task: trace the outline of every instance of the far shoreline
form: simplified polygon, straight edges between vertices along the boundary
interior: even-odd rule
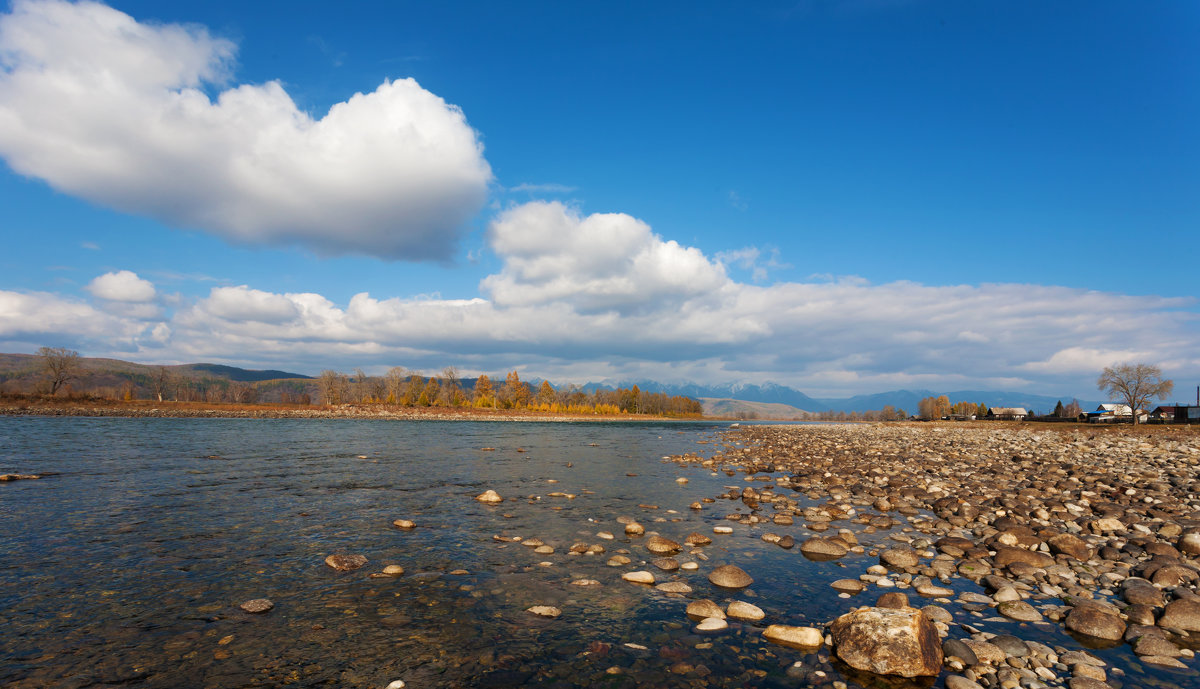
[[[494,409],[467,407],[427,407],[417,408],[370,404],[318,405],[248,404],[154,401],[144,400],[121,401],[85,399],[22,399],[0,398],[0,417],[167,418],[260,419],[352,419],[523,422],[731,422],[736,420],[695,416],[683,417],[631,414],[572,414],[520,409]]]

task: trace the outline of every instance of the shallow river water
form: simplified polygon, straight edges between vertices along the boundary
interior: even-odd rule
[[[42,479],[0,485],[0,685],[19,687],[143,686],[148,687],[384,687],[398,678],[411,687],[446,686],[833,686],[832,682],[875,684],[830,661],[827,649],[814,654],[772,645],[760,636],[766,624],[822,624],[877,594],[841,600],[828,586],[835,579],[857,576],[874,558],[852,555],[835,562],[814,562],[759,539],[767,529],[736,525],[731,536],[715,536],[698,571],[663,573],[644,563],[652,557],[624,532],[618,517],[630,517],[677,542],[693,531],[711,535],[733,503],[692,511],[688,505],[745,479],[663,461],[665,454],[713,453],[720,426],[696,423],[524,423],[351,420],[255,420],[0,418],[0,472],[57,473]],[[749,600],[768,614],[762,623],[736,623],[715,636],[698,636],[683,609],[694,598]],[[755,577],[754,586],[735,594],[715,589],[704,576],[714,565],[735,563]],[[619,579],[633,568],[692,585],[694,593],[677,598]],[[355,572],[334,572],[323,560],[335,553],[365,555],[370,562]],[[539,538],[556,549],[548,556],[493,536]],[[268,597],[276,607],[260,616],[242,612],[240,602]],[[472,499],[489,487],[510,500],[486,507]],[[530,605],[556,605],[563,615],[549,620],[525,611]],[[603,555],[568,554],[575,542],[604,545]],[[608,567],[608,557],[628,548],[631,566]],[[406,568],[399,578],[371,578],[390,563]],[[793,527],[771,528],[804,539],[800,521]],[[391,526],[398,517],[418,523],[411,531]],[[601,585],[582,589],[569,582],[595,578]]]

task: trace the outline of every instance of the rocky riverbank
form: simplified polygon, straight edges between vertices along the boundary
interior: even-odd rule
[[[829,582],[839,596],[862,596],[867,607],[828,622],[825,639],[839,659],[857,670],[912,677],[951,672],[945,686],[957,689],[1069,686],[1073,689],[1168,685],[1156,673],[1178,673],[1184,685],[1196,685],[1195,651],[1200,645],[1200,434],[1190,429],[1036,431],[1018,426],[906,425],[748,427],[729,432],[723,450],[711,456],[687,454],[673,460],[768,483],[729,489],[692,507],[725,509],[728,521],[775,531],[803,523],[805,533],[795,535],[804,556],[823,561],[862,552],[879,559],[859,576]],[[1139,667],[1114,667],[1089,651],[1122,645],[1130,646]],[[864,549],[859,537],[899,526],[886,544]],[[931,621],[941,643],[913,632]],[[764,533],[763,538],[782,544],[783,535]],[[965,578],[978,585],[956,594]],[[864,653],[862,636],[878,637]],[[972,623],[956,622],[964,611],[972,616]],[[1064,643],[1038,642],[1058,636]],[[902,637],[907,645],[886,645]]]

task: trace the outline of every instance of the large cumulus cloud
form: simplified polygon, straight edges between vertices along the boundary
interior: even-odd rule
[[[357,253],[395,259],[446,259],[485,200],[491,172],[478,139],[461,110],[409,79],[385,82],[371,93],[356,94],[317,120],[298,109],[280,83],[232,85],[211,100],[204,89],[224,87],[233,69],[235,46],[200,27],[145,24],[100,3],[53,0],[15,0],[11,13],[0,16],[0,154],[16,172],[46,181],[54,188],[122,211],[150,216],[171,225],[198,228],[241,243],[303,245],[323,254]]]

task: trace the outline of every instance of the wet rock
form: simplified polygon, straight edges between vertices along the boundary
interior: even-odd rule
[[[1122,639],[1126,626],[1124,621],[1117,615],[1105,608],[1090,601],[1080,601],[1066,617],[1065,626],[1069,629],[1083,635],[1106,640],[1118,640]]]
[[[1002,616],[1019,621],[1034,622],[1040,621],[1044,618],[1033,606],[1026,602],[1021,600],[1015,600],[998,603],[997,610]]]
[[[708,580],[714,585],[725,588],[743,588],[748,586],[753,583],[753,579],[742,569],[734,565],[721,565],[712,570],[708,576]]]
[[[704,535],[697,532],[693,532],[685,538],[684,544],[690,547],[704,546],[712,543],[712,539]]]
[[[1193,556],[1200,555],[1200,532],[1189,532],[1181,535],[1177,541],[1176,548],[1181,552]]]
[[[413,529],[416,525],[414,521],[406,519],[397,519],[393,521],[393,525],[399,528],[404,529]]]
[[[1077,676],[1070,679],[1068,685],[1069,689],[1112,689],[1112,687],[1105,682],[1087,677]]]
[[[790,535],[784,535],[775,543],[780,547],[786,549],[790,549],[795,546],[795,542],[794,538]]]
[[[1177,599],[1167,604],[1162,615],[1158,621],[1158,626],[1166,628],[1172,628],[1184,630],[1190,632],[1200,632],[1200,601],[1188,599]]]
[[[574,586],[585,587],[601,586],[601,584],[598,580],[590,579],[581,579],[573,580],[570,584]]]
[[[836,619],[830,628],[837,656],[853,668],[884,675],[897,675],[905,677],[936,676],[941,670],[943,655],[937,631],[932,622],[921,611],[912,609],[899,610],[879,608],[861,608]]]
[[[1172,643],[1163,637],[1150,635],[1146,635],[1139,638],[1134,645],[1133,652],[1139,656],[1157,656],[1178,657],[1182,655],[1180,649]]]
[[[624,530],[627,535],[643,535],[645,530],[642,525],[636,522],[630,522],[625,525]]]
[[[1160,656],[1149,655],[1145,656],[1141,656],[1140,660],[1145,663],[1177,669],[1187,669],[1188,666],[1174,657],[1168,656]]]
[[[391,577],[395,577],[403,575],[405,571],[403,566],[395,564],[389,564],[382,569],[382,574]]]
[[[821,646],[823,642],[823,635],[820,630],[812,627],[802,627],[782,625],[770,625],[763,633],[763,637],[773,642],[795,647],[806,648],[815,648]]]
[[[653,574],[647,571],[633,571],[622,574],[622,579],[629,582],[640,584],[653,585],[655,581],[655,578]]]
[[[678,561],[673,558],[657,558],[650,563],[662,571],[673,571],[678,570],[680,566]]]
[[[525,609],[529,612],[535,615],[543,617],[555,618],[559,617],[562,613],[561,609],[552,606],[540,605],[536,605]]]
[[[960,659],[968,666],[978,665],[980,661],[970,647],[960,639],[947,639],[942,643],[943,654],[945,658],[956,657]]]
[[[909,604],[907,596],[903,593],[899,592],[889,592],[883,594],[877,599],[876,606],[880,608],[901,609],[908,608]]]
[[[948,597],[954,594],[953,589],[946,587],[930,583],[924,583],[916,586],[916,591],[920,596],[935,597]]]
[[[352,554],[348,555],[342,554],[334,554],[328,556],[324,561],[326,565],[338,571],[350,571],[358,569],[367,564],[368,560],[365,556],[358,554]]]
[[[707,599],[703,599],[690,602],[686,610],[686,614],[690,617],[697,619],[712,618],[717,618],[724,619],[726,615],[719,605],[712,601]]]
[[[993,559],[993,563],[996,568],[1004,568],[1016,563],[1027,564],[1040,569],[1044,569],[1054,564],[1054,558],[1044,553],[1036,552],[1015,547],[1003,546],[996,546],[996,554]]]
[[[984,689],[981,685],[961,675],[951,674],[946,677],[945,682],[946,689]]]
[[[684,582],[678,581],[669,581],[658,584],[655,586],[656,590],[664,593],[683,594],[692,593],[692,587]]]
[[[483,493],[475,497],[476,501],[487,504],[496,504],[502,502],[503,499],[495,490],[489,489]]]
[[[803,555],[812,560],[823,561],[839,558],[847,554],[848,550],[841,542],[831,539],[815,536],[807,539],[800,544],[800,550]]]
[[[979,662],[987,665],[998,666],[1004,664],[1008,655],[998,646],[987,641],[971,639],[964,639],[963,643],[969,647],[976,656]]]
[[[681,547],[679,543],[659,536],[651,536],[646,543],[646,549],[655,554],[665,555],[679,551]]]
[[[863,582],[857,579],[840,579],[831,583],[831,587],[837,591],[843,593],[855,594],[864,591],[866,586]]]
[[[1129,578],[1122,582],[1121,596],[1126,602],[1135,605],[1145,605],[1153,607],[1163,606],[1163,599],[1162,592],[1147,580],[1138,578]]]
[[[989,642],[1004,652],[1008,657],[1023,658],[1030,654],[1030,650],[1027,644],[1017,637],[1010,635],[998,635],[991,638]]]
[[[757,621],[765,618],[765,613],[761,608],[749,603],[735,600],[728,605],[726,613],[728,618],[747,621]]]
[[[728,628],[728,624],[725,619],[716,617],[710,617],[702,619],[696,626],[695,629],[698,632],[708,632],[724,630]]]
[[[245,601],[240,604],[239,608],[247,613],[256,614],[264,613],[270,611],[274,606],[273,602],[268,599],[262,598]]]
[[[910,547],[899,546],[886,549],[881,552],[879,556],[881,563],[894,567],[901,568],[916,567],[920,561],[920,557],[916,550]]]
[[[606,564],[613,567],[622,566],[631,563],[631,559],[624,555],[615,555],[610,557]]]

